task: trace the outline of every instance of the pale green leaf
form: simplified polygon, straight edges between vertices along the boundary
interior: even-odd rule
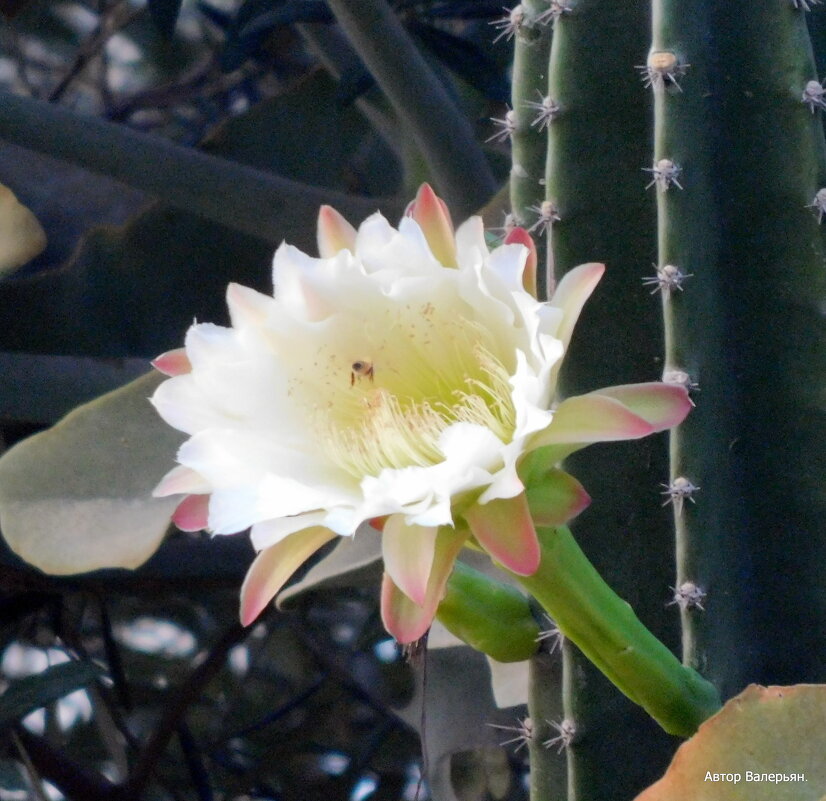
[[[182,436],[161,421],[147,399],[163,377],[153,372],[74,410],[54,427],[19,443],[0,458],[0,530],[13,551],[48,574],[67,575],[108,567],[136,568],[152,555],[163,538],[178,498],[152,499],[151,490],[172,466]]]

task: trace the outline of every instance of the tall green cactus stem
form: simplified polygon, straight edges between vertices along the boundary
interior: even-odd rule
[[[804,12],[788,3],[751,4],[744,1],[720,4],[712,21],[719,53],[715,90],[722,93],[719,158],[714,175],[723,203],[721,265],[729,326],[728,341],[740,394],[738,439],[730,443],[730,458],[740,473],[741,504],[750,518],[744,532],[753,558],[728,593],[740,593],[753,605],[757,624],[751,644],[757,666],[749,680],[777,684],[826,680],[826,655],[822,635],[826,596],[821,573],[826,557],[823,523],[826,512],[826,406],[823,395],[826,384],[826,250],[817,214],[806,207],[826,183],[822,110],[813,111],[802,102],[803,88],[816,76]],[[714,650],[729,648],[722,640]]]
[[[552,724],[560,725],[564,717],[560,688],[563,680],[560,660],[554,654],[544,651],[532,657],[529,666],[529,697],[528,702],[531,737],[528,742],[530,766],[530,801],[562,801],[567,798],[567,773],[565,761],[560,755],[564,748],[559,748],[552,741],[557,733]]]
[[[457,108],[446,90],[417,49],[394,12],[384,0],[328,0],[328,4],[339,23],[384,92],[399,118],[409,130],[432,170],[433,182],[450,207],[461,217],[474,212],[494,194],[496,187],[493,175],[481,149],[476,142],[470,125]]]
[[[536,122],[541,110],[536,108],[547,96],[547,73],[552,29],[550,24],[536,21],[548,7],[546,0],[524,0],[510,12],[514,32],[514,54],[512,78],[512,108],[509,114],[512,121],[510,188],[511,210],[517,223],[525,227],[533,226],[544,198],[544,174],[546,154],[546,125]],[[546,297],[549,287],[546,282],[546,270],[538,269],[538,297]]]
[[[658,379],[661,373],[661,314],[639,283],[655,256],[654,194],[644,192],[644,172],[651,160],[650,95],[642,85],[635,70],[650,46],[650,10],[648,0],[620,3],[609,0],[590,0],[576,4],[555,26],[549,72],[549,91],[564,109],[548,130],[547,198],[558,207],[560,219],[553,228],[557,278],[581,262],[596,260],[607,263],[605,277],[585,308],[560,377],[562,391],[572,396],[607,384]],[[583,451],[568,460],[570,469],[588,489],[595,503],[571,525],[579,543],[614,589],[631,603],[642,620],[673,649],[678,645],[676,625],[663,588],[673,583],[673,533],[667,510],[661,510],[655,489],[668,473],[667,452],[662,437],[637,442],[605,445]],[[599,798],[630,799],[665,770],[675,744],[641,710],[626,700],[574,647],[566,650],[565,713],[582,733],[569,750],[570,801]]]
[[[514,576],[550,615],[566,638],[570,639],[626,696],[641,706],[668,732],[683,737],[690,736],[703,721],[721,707],[716,689],[693,670],[681,664],[668,649],[647,630],[635,615],[631,607],[611,590],[585,556],[566,527],[538,529],[542,551],[542,559],[538,570],[530,576]]]
[[[654,0],[652,7],[652,44],[645,77],[654,95],[654,149],[649,188],[657,197],[658,262],[649,283],[662,297],[665,340],[664,381],[699,383],[695,408],[679,429],[670,432],[670,476],[665,493],[671,492],[676,538],[676,576],[673,605],[681,611],[683,662],[711,677],[728,695],[747,683],[752,626],[745,596],[732,592],[749,558],[741,534],[745,527],[736,498],[738,487],[731,468],[729,445],[736,439],[734,415],[735,392],[722,392],[737,369],[727,355],[720,226],[708,222],[718,215],[715,154],[720,145],[718,129],[708,123],[715,117],[716,77],[710,72],[707,4],[694,0]],[[712,647],[725,640],[726,649]]]

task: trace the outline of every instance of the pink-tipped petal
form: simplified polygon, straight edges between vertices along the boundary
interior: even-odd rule
[[[192,367],[184,347],[175,350],[167,351],[151,361],[151,365],[157,370],[167,376],[175,376],[185,374],[191,372]]]
[[[562,525],[582,512],[591,503],[591,498],[580,482],[569,474],[557,468],[552,468],[541,475],[526,490],[531,516],[535,525],[547,527]]]
[[[187,495],[176,508],[172,516],[172,522],[181,530],[187,532],[199,531],[205,529],[208,523],[208,515],[209,495]]]
[[[506,236],[504,240],[504,244],[521,244],[528,248],[529,254],[524,268],[522,280],[524,289],[534,297],[537,298],[537,271],[538,259],[536,247],[533,239],[526,229],[519,227],[514,227]]]
[[[434,618],[439,604],[444,595],[446,583],[453,568],[454,562],[468,535],[447,527],[441,527],[437,533],[434,559],[423,603],[417,604],[396,586],[388,574],[384,575],[381,593],[381,613],[385,628],[399,643],[406,644],[421,638],[428,630]]]
[[[330,206],[324,205],[320,208],[317,225],[317,241],[320,258],[331,258],[345,248],[354,253],[357,233],[355,229],[340,213]]]
[[[558,284],[551,300],[551,305],[563,309],[563,317],[556,335],[565,345],[566,349],[581,311],[605,271],[605,265],[597,263],[587,263],[574,268],[565,274]]]
[[[634,439],[646,436],[658,430],[644,418],[628,408],[616,399],[598,394],[588,394],[570,398],[562,402],[555,411],[550,425],[539,436],[540,444],[574,444],[582,446],[596,442]]]
[[[177,494],[207,494],[211,489],[210,484],[200,474],[188,467],[181,465],[177,465],[164,476],[153,491],[153,497],[164,497]]]
[[[384,526],[382,540],[383,558],[386,571],[396,586],[418,605],[424,604],[435,551],[435,545],[438,529],[434,527],[426,527],[415,525],[408,525],[400,513],[389,517]]]
[[[465,517],[476,540],[494,559],[513,572],[519,575],[532,575],[538,568],[541,556],[540,548],[526,495],[524,492],[512,498],[492,500],[486,504],[475,504],[465,513]]]
[[[240,618],[242,625],[247,626],[255,620],[299,567],[322,546],[337,536],[328,529],[316,526],[294,533],[272,546],[260,552],[251,565],[241,588]]]
[[[227,288],[226,297],[231,320],[234,327],[255,326],[261,325],[267,320],[272,303],[272,298],[242,285],[235,283],[230,283]]]
[[[457,259],[453,226],[447,206],[434,192],[428,183],[423,183],[420,188],[415,199],[409,208],[409,213],[421,228],[433,254],[441,264],[447,267],[457,267]]]
[[[686,387],[656,382],[616,386],[601,389],[589,394],[613,398],[644,419],[652,426],[655,432],[668,429],[682,422],[693,406]]]

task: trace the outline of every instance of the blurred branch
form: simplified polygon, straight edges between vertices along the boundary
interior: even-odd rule
[[[339,81],[342,75],[360,63],[360,59],[338,27],[329,25],[309,24],[297,24],[296,28],[313,54],[332,77]],[[390,148],[398,155],[402,155],[402,147],[399,141],[396,122],[391,115],[382,110],[364,96],[359,96],[355,102],[357,107]]]
[[[73,80],[80,74],[93,58],[101,52],[111,37],[145,12],[145,7],[131,8],[127,0],[123,0],[102,13],[100,22],[79,50],[73,62],[52,91],[48,94],[48,102],[55,103],[59,101]]]
[[[36,798],[36,801],[48,801],[43,789],[42,782],[37,770],[24,746],[16,732],[12,731],[11,734],[12,740],[22,761],[29,779],[30,786]]]
[[[19,742],[36,768],[39,775],[51,782],[68,798],[86,801],[122,801],[121,789],[95,771],[90,771],[71,760],[59,749],[55,748],[44,739],[30,733],[19,725],[15,731]]]
[[[138,801],[142,796],[144,789],[154,773],[158,761],[165,751],[171,738],[179,728],[189,708],[200,696],[205,687],[224,665],[229,651],[247,636],[249,630],[237,623],[229,627],[218,641],[211,649],[206,657],[189,675],[186,681],[176,692],[145,747],[131,776],[124,786],[124,801]]]
[[[438,190],[457,216],[461,218],[483,206],[497,188],[492,172],[469,124],[418,50],[393,11],[384,0],[328,0],[328,4],[353,45],[389,100],[399,118],[407,127],[427,160]]]
[[[316,217],[320,204],[331,204],[351,219],[362,219],[380,208],[389,217],[400,217],[403,204],[396,198],[365,198],[315,187],[223,159],[95,118],[78,115],[61,107],[0,92],[0,138],[108,176],[156,196],[166,203],[251,235],[277,242],[289,231]]]

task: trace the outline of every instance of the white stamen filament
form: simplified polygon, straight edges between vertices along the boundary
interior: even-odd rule
[[[436,396],[415,397],[393,393],[386,388],[375,386],[366,391],[361,400],[361,413],[355,421],[351,417],[345,422],[330,415],[323,424],[326,429],[323,440],[331,459],[352,475],[359,478],[369,475],[378,475],[382,469],[432,465],[444,460],[438,444],[441,433],[455,423],[466,422],[483,426],[492,431],[504,442],[510,441],[515,427],[515,410],[512,402],[508,371],[489,351],[477,344],[468,354],[473,356],[475,375],[456,376],[460,385]]]

